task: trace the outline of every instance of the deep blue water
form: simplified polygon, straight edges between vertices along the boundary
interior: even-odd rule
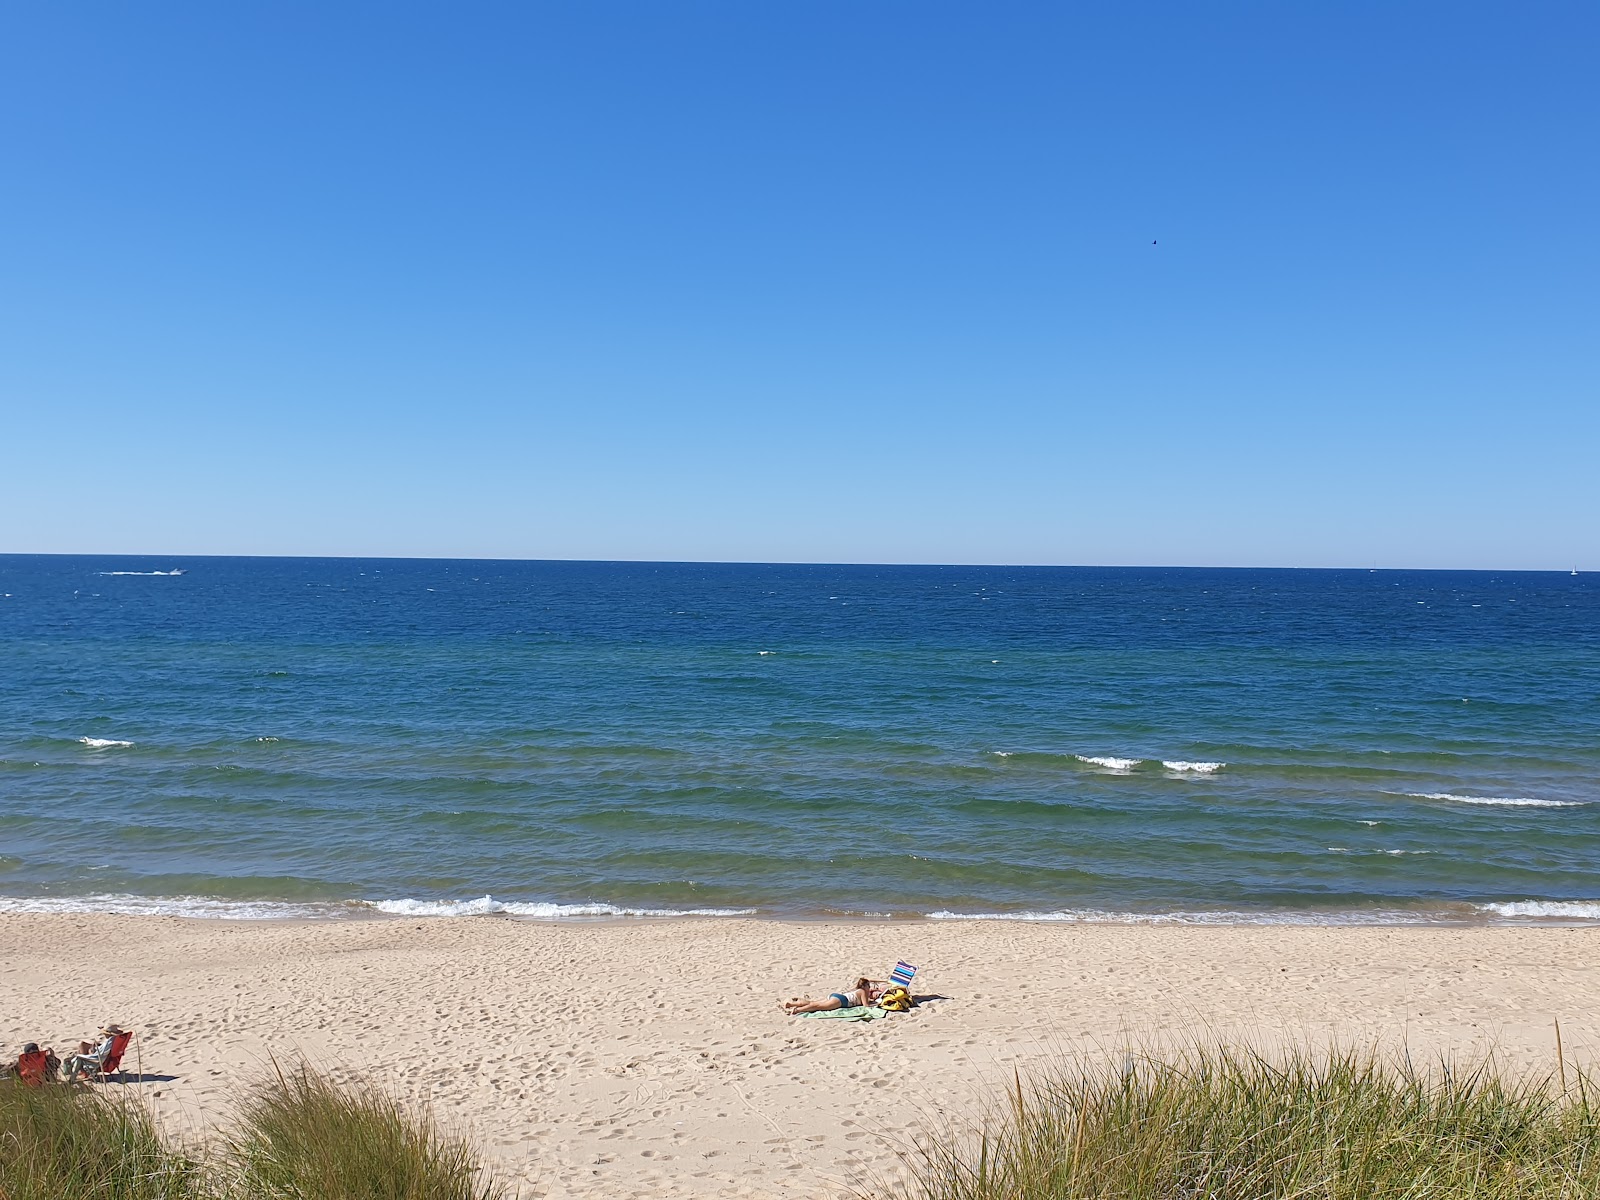
[[[1600,918],[1600,582],[1590,576],[1520,573],[736,565],[366,560],[0,556],[0,906],[135,908],[226,912],[352,911],[349,901],[382,902],[389,910],[568,912],[563,906],[810,913],[1198,914],[1220,919]]]

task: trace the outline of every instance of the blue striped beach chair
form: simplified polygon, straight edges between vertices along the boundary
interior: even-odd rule
[[[896,966],[892,972],[888,981],[890,985],[904,987],[909,992],[911,983],[917,971],[917,968],[903,961],[898,961]]]

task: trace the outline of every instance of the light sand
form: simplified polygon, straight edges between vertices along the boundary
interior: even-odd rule
[[[868,1173],[894,1170],[895,1148],[925,1124],[974,1110],[1019,1064],[1024,1071],[1062,1050],[1209,1029],[1270,1044],[1284,1038],[1377,1037],[1416,1054],[1497,1046],[1514,1062],[1554,1070],[1552,1019],[1559,1016],[1569,1056],[1594,1061],[1600,928],[1352,928],[1068,926],[989,922],[778,922],[732,919],[546,924],[492,918],[255,923],[140,917],[0,916],[0,1052],[14,1056],[23,1040],[73,1042],[109,1019],[137,1029],[137,1064],[152,1080],[141,1083],[170,1132],[200,1132],[226,1119],[230,1092],[273,1054],[304,1054],[333,1069],[362,1069],[471,1137],[525,1197],[811,1197],[843,1195]],[[901,956],[922,968],[916,991],[946,997],[871,1024],[788,1019],[777,1010],[782,997],[838,989],[860,970],[882,975]]]

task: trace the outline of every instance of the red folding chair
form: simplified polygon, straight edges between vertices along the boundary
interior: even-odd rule
[[[45,1051],[36,1050],[32,1052],[25,1052],[19,1055],[15,1070],[18,1078],[25,1086],[36,1087],[42,1085],[46,1078],[48,1069],[48,1057]]]
[[[120,1074],[120,1063],[133,1035],[131,1031],[124,1031],[114,1035],[111,1045],[102,1061],[98,1065],[97,1075],[102,1078],[115,1073]]]

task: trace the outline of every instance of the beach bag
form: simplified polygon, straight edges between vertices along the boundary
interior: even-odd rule
[[[886,1011],[895,1012],[908,1012],[911,1006],[911,998],[909,992],[904,987],[891,987],[879,998],[878,1007]]]

